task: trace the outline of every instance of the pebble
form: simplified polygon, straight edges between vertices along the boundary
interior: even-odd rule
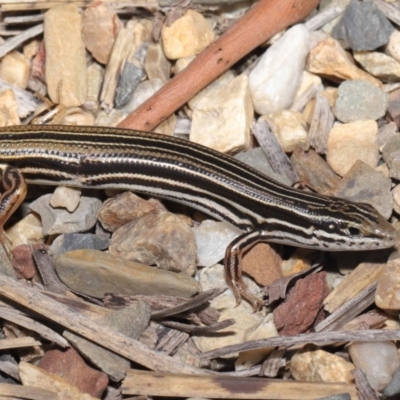
[[[107,375],[88,366],[82,357],[77,352],[73,347],[62,351],[58,349],[54,349],[48,350],[40,360],[37,366],[50,373],[55,374],[61,377],[73,386],[77,388],[83,393],[87,393],[94,397],[101,398],[108,385],[108,379]]]
[[[385,53],[392,57],[399,62],[400,62],[400,31],[399,31],[395,29],[392,33],[390,37],[389,41],[385,48]]]
[[[376,120],[384,116],[387,110],[389,103],[389,99],[388,94],[373,84],[364,80],[357,80],[353,81],[346,81],[340,84],[338,91],[338,95],[333,112],[337,119],[345,123],[354,122],[362,120]]]
[[[199,289],[197,282],[186,274],[170,272],[131,261],[96,250],[85,249],[72,251],[59,255],[55,261],[55,268],[61,280],[74,291],[98,298],[103,298],[106,293],[118,293],[124,295],[165,295],[190,297],[197,293]]]
[[[29,76],[30,70],[30,63],[28,59],[21,53],[16,51],[12,51],[1,58],[0,63],[0,78],[11,84],[16,86],[22,89],[26,89],[28,85]]]
[[[283,277],[287,277],[302,271],[308,270],[311,266],[313,262],[315,254],[315,250],[301,248],[297,248],[292,255],[288,259],[283,261],[281,265],[281,269]]]
[[[18,275],[18,278],[28,279],[32,279],[37,273],[36,263],[33,258],[33,251],[40,249],[42,246],[42,244],[30,245],[22,244],[15,247],[12,251],[12,255],[11,260]]]
[[[400,310],[400,259],[398,258],[388,262],[382,272],[378,280],[378,284],[377,289],[375,295],[375,302],[376,306],[384,310]]]
[[[237,237],[243,233],[240,229],[226,222],[219,222],[211,220],[205,220],[198,226],[193,229],[197,246],[197,251],[198,265],[206,267],[212,266],[224,258],[227,246]]]
[[[68,112],[68,114],[64,117],[63,122],[63,124],[77,126],[75,125],[84,126],[94,126],[95,124],[95,117],[93,113],[88,111],[84,111],[80,108],[76,108],[72,111]]]
[[[18,106],[16,98],[12,89],[7,89],[0,92],[0,126],[2,127],[16,125],[20,125],[20,120],[18,112]]]
[[[75,211],[79,205],[80,200],[81,196],[81,190],[77,188],[74,188],[62,186],[57,186],[50,199],[50,205],[54,208],[64,208],[71,213]]]
[[[382,154],[383,158],[387,165],[389,169],[390,177],[396,179],[400,179],[400,137],[397,135],[389,139],[387,143],[383,149]]]
[[[86,48],[99,63],[104,64],[108,63],[115,39],[122,24],[117,15],[108,5],[107,3],[102,3],[93,3],[83,12],[82,25],[82,34],[84,43]]]
[[[181,271],[193,276],[196,269],[196,253],[197,253],[195,236],[190,227],[183,219],[176,215],[168,212],[156,214],[148,214],[139,219],[130,222],[124,225],[113,233],[109,248],[109,253],[126,259],[135,261],[150,265],[157,265],[159,268],[172,271]]]
[[[195,109],[192,114],[192,123],[190,135],[190,141],[201,144],[224,153],[231,153],[240,151],[248,148],[250,144],[250,127],[253,120],[253,109],[247,76],[242,74],[227,84],[214,91],[212,95],[203,99],[197,104]],[[207,125],[207,129],[203,128]]]
[[[68,233],[59,236],[54,240],[48,252],[54,256],[70,251],[82,249],[87,249],[104,250],[108,248],[109,242],[109,238],[102,238],[94,234],[90,233]]]
[[[167,211],[164,205],[159,200],[153,199],[145,200],[138,196],[132,193],[127,191],[109,199],[104,202],[98,214],[98,219],[106,230],[113,232],[127,223],[149,214],[156,214]]]
[[[398,128],[400,125],[400,88],[396,89],[395,89],[389,93],[389,99],[388,116],[396,125]]]
[[[329,133],[327,148],[327,162],[335,172],[341,176],[346,174],[357,160],[361,160],[374,169],[377,165],[379,160],[379,152],[377,142],[378,127],[376,121],[370,120],[366,121],[360,121],[344,124],[335,125]]]
[[[393,375],[391,380],[388,384],[384,389],[383,391],[383,395],[390,397],[400,393],[400,368],[396,370],[396,371]]]
[[[164,25],[162,29],[161,34],[164,52],[167,58],[174,60],[181,58],[197,55],[198,54],[214,41],[215,36],[210,23],[199,13],[189,9],[182,17],[173,22],[170,26]]]
[[[366,80],[376,85],[376,86],[381,87],[382,83],[371,75],[356,66],[349,53],[348,53],[340,46],[339,42],[331,38],[329,38],[322,41],[316,46],[310,50],[306,66],[307,70],[312,73],[323,76],[335,82],[340,82],[344,80]]]
[[[398,134],[396,125],[393,121],[379,127],[378,136],[378,143],[379,149],[381,152],[391,138],[396,136]]]
[[[353,364],[336,355],[330,353],[326,351],[318,349],[314,350],[307,349],[295,353],[291,359],[290,366],[291,373],[296,380],[303,381],[320,382],[353,383],[353,378],[351,372],[354,368]]]
[[[249,79],[249,83],[254,106],[256,112],[261,115],[285,109],[290,107],[299,88],[306,59],[309,49],[309,33],[303,24],[299,24],[287,30],[283,36],[269,48],[261,58],[255,68],[250,72]]]
[[[271,129],[277,138],[284,152],[289,153],[293,152],[294,148],[301,142],[305,142],[307,138],[307,133],[306,129],[307,125],[301,113],[287,110],[282,110],[274,112],[262,117],[260,120],[266,119],[271,128]]]
[[[46,50],[46,80],[48,93],[53,103],[58,103],[62,104],[68,108],[82,105],[86,101],[87,89],[86,58],[85,49],[81,34],[82,26],[82,17],[77,6],[73,4],[62,5],[51,9],[45,13],[44,31],[44,35]]]
[[[171,64],[165,56],[161,43],[150,42],[147,50],[146,57],[144,63],[144,68],[147,76],[149,80],[155,79],[159,79],[166,83],[170,77],[171,68]]]
[[[30,209],[40,215],[44,234],[46,235],[67,233],[82,232],[89,230],[95,225],[98,212],[101,206],[101,202],[98,198],[85,197],[81,197],[80,202],[74,213],[71,213],[62,209],[55,209],[50,206],[50,200],[53,194],[47,194],[42,196],[30,204]]]
[[[126,372],[130,367],[130,362],[124,358],[82,337],[70,332],[65,331],[63,335],[78,351],[94,365],[108,375],[112,381],[119,382],[125,377]],[[139,301],[124,308],[97,319],[95,320],[100,326],[108,327],[129,337],[137,340],[141,335],[149,323],[151,314],[151,308],[147,303]]]
[[[12,245],[11,248],[13,248],[21,244],[32,244],[39,243],[43,242],[45,235],[42,225],[40,217],[34,213],[30,213],[25,217],[21,220],[6,230],[6,233],[9,238]]]
[[[398,82],[400,79],[400,63],[393,58],[383,53],[379,52],[354,52],[353,54],[356,61],[361,64],[364,69],[376,77],[385,82]],[[379,105],[378,100],[375,104]]]
[[[99,96],[104,76],[104,69],[99,63],[93,62],[88,66],[87,71],[87,98],[84,104],[85,109],[97,113],[99,106]]]
[[[343,178],[331,193],[332,195],[356,202],[368,203],[378,210],[379,212],[385,219],[389,219],[392,213],[393,205],[393,198],[391,192],[391,180],[361,161],[356,161],[349,171],[345,174]]]
[[[322,11],[328,8],[338,7],[339,8],[343,10],[347,7],[351,0],[321,0],[320,5],[320,11]],[[342,14],[340,14],[340,15],[333,19],[333,20],[326,24],[322,27],[322,31],[331,34],[332,30],[340,20],[342,16]]]
[[[373,2],[368,2],[355,0],[351,0],[338,24],[333,28],[332,33],[333,37],[344,40],[354,51],[374,50],[388,43],[390,36],[395,29],[388,20]]]
[[[381,390],[390,382],[395,371],[399,368],[400,364],[398,352],[395,344],[390,341],[377,341],[373,342],[354,342],[349,345],[349,353],[355,366],[363,371],[367,378],[369,383],[374,390]]]
[[[45,370],[25,361],[21,361],[19,364],[19,373],[21,381],[24,386],[31,386],[35,388],[43,389],[57,393],[57,399],[64,400],[74,399],[75,400],[96,400],[96,398],[86,393],[82,393],[79,389],[69,383],[64,379],[56,374],[50,373]]]

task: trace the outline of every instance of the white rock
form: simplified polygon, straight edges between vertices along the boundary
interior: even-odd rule
[[[218,222],[210,220],[204,220],[198,227],[194,228],[194,233],[196,238],[197,246],[198,265],[203,266],[211,266],[215,264],[219,261],[224,258],[226,247],[238,236],[243,233],[241,230],[226,222]]]
[[[322,81],[320,77],[305,70],[302,73],[302,77],[300,85],[295,95],[295,99],[299,98],[305,91],[309,89],[311,85],[318,85],[316,86],[322,85]]]
[[[23,54],[16,51],[12,51],[1,59],[0,64],[0,78],[22,89],[26,89],[28,84],[29,75],[30,69],[30,62]]]
[[[265,114],[288,108],[292,103],[295,95],[300,85],[307,55],[309,50],[309,32],[304,26],[299,24],[288,30],[285,35],[267,50],[249,76],[249,81],[254,107],[257,113],[261,114]]]
[[[21,244],[31,244],[40,243],[44,241],[45,234],[44,234],[42,225],[40,217],[34,213],[30,213],[25,217],[21,220],[6,230],[6,233],[11,243],[11,248],[15,248],[17,246]]]
[[[212,96],[208,96],[198,103],[192,115],[192,123],[190,137],[191,141],[210,147],[221,152],[235,152],[247,149],[250,143],[250,128],[254,114],[248,82],[248,78],[244,75],[240,75],[227,84],[217,89],[212,91]]]
[[[376,390],[382,390],[390,381],[393,374],[400,365],[399,357],[396,346],[393,342],[387,341],[377,341],[375,342],[354,342],[350,345],[349,350],[350,355],[354,364],[364,372],[372,388]]]

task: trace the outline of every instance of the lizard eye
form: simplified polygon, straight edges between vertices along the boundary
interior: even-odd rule
[[[351,236],[362,236],[361,230],[356,227],[349,227],[348,229],[348,233],[349,232]]]

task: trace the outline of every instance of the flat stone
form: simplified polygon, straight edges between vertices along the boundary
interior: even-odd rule
[[[388,43],[390,36],[395,29],[384,15],[373,2],[366,2],[355,0],[351,0],[339,22],[332,31],[333,38],[344,40],[354,51],[373,50]]]
[[[117,15],[108,5],[107,3],[102,3],[91,3],[83,13],[82,28],[82,34],[85,45],[88,50],[97,61],[103,64],[107,64],[111,53],[116,36],[122,24]]]
[[[98,298],[103,298],[106,293],[117,293],[127,295],[137,295],[141,294],[150,295],[165,295],[191,297],[200,290],[197,282],[186,274],[167,271],[134,262],[95,250],[86,249],[72,251],[59,255],[55,261],[55,268],[61,280],[74,291]]]
[[[66,331],[62,335],[73,344],[79,351],[83,355],[93,364],[107,374],[112,381],[119,382],[125,377],[126,372],[130,367],[130,362],[124,358],[73,333]],[[111,313],[95,320],[101,326],[108,327],[127,336],[136,340],[139,338],[149,323],[151,314],[151,308],[147,303],[138,301],[120,310]]]
[[[53,251],[50,252],[54,255],[61,254],[70,251],[82,249],[87,249],[104,250],[108,248],[109,242],[109,238],[102,238],[94,234],[88,233],[69,233],[61,235],[56,239],[61,238],[60,242],[58,245],[58,250],[55,252],[52,244]]]
[[[399,368],[400,364],[398,352],[395,344],[390,341],[376,341],[374,342],[354,342],[349,345],[349,353],[353,362],[356,367],[361,369],[366,376],[368,381],[372,388],[372,389],[380,391],[390,382],[395,371]]]
[[[130,222],[124,225],[113,233],[109,249],[110,254],[121,256],[126,259],[135,261],[150,265],[156,265],[160,268],[173,271],[183,271],[190,275],[194,274],[196,267],[196,253],[197,253],[195,237],[189,225],[177,215],[167,212],[156,214],[148,214],[136,220]]]
[[[251,99],[247,76],[240,75],[227,84],[214,91],[213,96],[205,98],[197,104],[192,116],[192,123],[190,135],[190,140],[225,153],[237,152],[248,148],[250,143],[250,126],[253,120],[253,107]],[[206,130],[203,128],[207,126]]]
[[[77,6],[73,4],[62,5],[51,9],[45,13],[44,34],[44,40],[46,48],[46,82],[49,95],[53,103],[60,103],[64,105],[68,108],[82,105],[86,101],[87,89],[86,58],[85,49],[81,34],[82,26],[82,17]]]
[[[382,309],[387,310],[400,310],[400,259],[395,259],[390,261],[389,261],[383,270],[378,280],[378,284],[377,289],[375,295],[375,302],[376,306]]]
[[[182,17],[173,22],[170,26],[164,25],[161,32],[161,36],[166,57],[173,60],[199,54],[203,50],[211,43],[214,41],[214,33],[208,21],[199,13],[189,9]]]
[[[385,219],[389,219],[392,213],[393,205],[393,200],[391,192],[391,180],[361,161],[357,161],[338,184],[334,190],[332,190],[332,195],[356,202],[366,203],[371,205],[378,210]]]
[[[300,142],[305,142],[307,138],[306,123],[301,113],[287,110],[273,112],[261,118],[266,119],[283,150],[287,153],[291,153]]]
[[[338,42],[332,38],[329,38],[322,41],[316,46],[310,50],[306,65],[307,70],[310,72],[329,79],[335,82],[341,82],[344,80],[366,80],[374,84],[379,87],[381,87],[382,83],[371,75],[356,66],[350,54],[343,49]]]
[[[70,212],[70,213],[74,212],[77,208],[79,204],[81,196],[81,190],[77,188],[74,188],[62,186],[57,186],[50,200],[50,205],[54,208],[64,208]]]
[[[387,143],[383,149],[382,154],[383,158],[387,165],[389,169],[389,175],[391,178],[400,179],[400,138],[398,134],[389,139]]]
[[[78,208],[72,213],[62,209],[55,209],[50,206],[50,201],[52,197],[52,194],[47,194],[42,196],[30,204],[30,209],[40,215],[43,228],[44,235],[82,232],[91,229],[96,223],[98,212],[101,206],[101,202],[98,198],[85,197],[81,197]]]
[[[301,381],[322,382],[353,383],[353,378],[351,372],[354,368],[353,364],[336,355],[330,353],[326,351],[318,349],[314,350],[306,350],[295,353],[291,359],[290,366],[291,373],[295,379]]]
[[[335,125],[331,130],[329,134],[327,149],[327,162],[336,173],[342,176],[346,174],[357,160],[361,160],[374,169],[377,165],[379,160],[379,151],[377,141],[378,127],[376,121],[370,120],[365,121],[360,121],[339,125]]]
[[[94,369],[88,366],[82,357],[72,348],[63,351],[56,349],[48,350],[38,363],[38,367],[39,367],[50,373],[55,374],[66,380],[68,383],[77,388],[83,393],[87,393],[94,397],[100,398],[108,386],[108,378],[105,374]]]
[[[354,52],[353,54],[356,61],[361,64],[363,68],[371,74],[380,79],[384,82],[396,82],[400,81],[400,63],[393,58],[383,53],[379,52]],[[375,104],[379,104],[378,102]]]
[[[106,200],[99,211],[98,218],[104,228],[109,231],[113,232],[127,223],[149,214],[156,214],[167,211],[164,205],[159,200],[153,199],[146,200],[128,191]]]
[[[338,91],[338,96],[333,111],[336,118],[345,123],[354,122],[361,120],[376,120],[384,116],[387,110],[389,103],[388,95],[383,90],[364,80],[356,80],[354,81],[346,81],[340,84]]]
[[[33,258],[32,252],[42,247],[42,244],[30,245],[22,244],[15,247],[12,251],[12,256],[11,260],[17,273],[19,278],[27,279],[31,279],[38,273],[37,269],[36,264]]]
[[[16,86],[22,89],[26,89],[28,85],[29,75],[31,66],[29,60],[21,53],[16,51],[12,51],[1,58],[0,63],[0,78],[11,84]]]
[[[298,24],[286,31],[284,35],[269,48],[259,60],[258,64],[251,72],[249,76],[249,83],[254,106],[256,112],[261,115],[289,108],[293,102],[296,93],[300,86],[302,78],[302,74],[309,49],[309,33],[303,24]]]

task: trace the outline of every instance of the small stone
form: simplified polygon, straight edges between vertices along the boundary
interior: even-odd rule
[[[251,72],[249,76],[249,83],[254,106],[256,112],[261,115],[289,108],[293,102],[296,92],[299,88],[302,78],[302,74],[309,49],[309,33],[303,24],[299,24],[287,30],[283,36],[269,48],[261,58],[256,66]]]
[[[197,246],[197,251],[198,265],[207,267],[215,264],[224,258],[227,246],[238,236],[244,232],[227,222],[218,222],[210,220],[205,220],[197,227],[193,229],[195,235]]]
[[[283,261],[281,265],[281,269],[283,277],[287,277],[302,271],[308,270],[311,266],[313,262],[315,254],[315,251],[310,249],[298,248],[290,257],[289,259]]]
[[[109,243],[109,239],[99,237],[94,234],[88,233],[80,234],[82,233],[68,233],[58,237],[61,238],[61,243],[59,244],[59,248],[57,252],[51,251],[51,254],[56,255],[64,253],[70,251],[82,249],[87,249],[104,250],[108,248]],[[54,241],[52,246],[53,248]]]
[[[93,3],[83,12],[82,27],[82,35],[86,47],[95,59],[102,64],[108,64],[109,59],[116,36],[121,26],[121,22],[115,12],[105,3],[97,2],[99,3]]]
[[[136,220],[129,222],[114,232],[112,236],[109,248],[110,254],[121,256],[126,259],[135,261],[150,265],[156,265],[160,268],[173,271],[183,271],[190,275],[194,274],[196,267],[196,242],[195,237],[189,225],[178,216],[168,212],[156,214],[148,214]]]
[[[145,200],[138,196],[130,192],[125,192],[106,200],[99,211],[98,218],[104,228],[112,233],[127,223],[140,218],[148,214],[158,214],[167,211],[163,204],[159,200],[153,199]]]
[[[376,341],[374,342],[354,342],[350,344],[349,351],[352,361],[356,367],[361,369],[366,376],[372,389],[380,391],[390,382],[395,371],[399,368],[400,364],[398,352],[395,344],[390,341]]]
[[[23,46],[23,54],[28,60],[32,60],[36,55],[38,53],[40,45],[40,41],[37,39],[32,39],[34,40],[30,40],[27,44]]]
[[[364,80],[357,80],[353,81],[346,81],[339,85],[338,96],[333,111],[337,119],[345,123],[354,122],[362,120],[376,120],[384,116],[387,110],[389,102],[388,95],[383,90]]]
[[[244,255],[242,261],[242,267],[243,271],[252,277],[260,286],[266,286],[278,279],[282,278],[282,273],[281,269],[282,259],[278,253],[267,243],[258,243],[247,251]]]
[[[291,373],[296,380],[303,381],[320,382],[353,383],[353,378],[351,372],[354,368],[353,364],[336,355],[330,353],[326,351],[318,349],[314,350],[309,350],[308,349],[295,353],[292,358],[290,364],[290,369]]]
[[[326,282],[326,272],[320,272],[306,277],[297,281],[294,287],[283,303],[276,307],[273,312],[275,324],[281,336],[282,335],[293,335],[305,332],[313,325],[320,311],[323,300],[325,299],[329,292]]]
[[[373,2],[365,2],[356,0],[352,0],[346,9],[341,19],[332,32],[333,38],[345,40],[354,51],[374,50],[388,42],[394,28],[388,20]]]
[[[383,149],[382,154],[383,158],[387,165],[390,173],[390,177],[396,179],[400,179],[400,139],[399,135],[396,135],[389,139],[387,143]]]
[[[310,51],[307,61],[306,69],[310,72],[325,77],[339,83],[344,80],[366,80],[374,84],[379,87],[382,85],[380,81],[356,66],[350,54],[345,51],[336,40],[329,38],[322,41]]]
[[[396,371],[393,375],[391,380],[388,384],[384,389],[383,391],[383,395],[390,397],[400,393],[400,368],[396,370]]]
[[[391,138],[396,136],[397,134],[398,136],[397,128],[396,124],[394,122],[391,122],[379,127],[378,136],[378,143],[379,149],[381,152]]]
[[[379,160],[379,152],[377,142],[378,127],[376,121],[370,120],[365,121],[359,121],[347,124],[335,125],[331,130],[329,134],[327,149],[327,162],[336,173],[342,176],[346,174],[357,160],[361,160],[374,169],[377,165]]]
[[[142,66],[137,62],[129,62],[127,61],[124,66],[120,76],[116,90],[114,102],[115,108],[120,109],[127,105],[131,99],[134,92],[137,88],[140,82],[144,77],[144,71]]]
[[[247,76],[242,74],[234,79],[229,83],[214,91],[212,97],[203,98],[203,100],[197,104],[192,116],[192,123],[190,135],[190,140],[195,142],[225,153],[230,152],[236,152],[248,148],[250,143],[250,126],[253,120],[253,108],[249,88]],[[207,126],[206,130],[203,128]]]
[[[130,362],[124,358],[73,333],[65,331],[63,336],[73,344],[79,351],[83,355],[93,364],[107,374],[112,381],[119,382],[125,377],[126,372],[130,367]],[[96,319],[97,323],[102,326],[108,327],[115,331],[119,332],[130,338],[137,340],[141,335],[149,323],[151,314],[151,308],[147,303],[138,301],[120,310],[111,313],[103,317]]]
[[[399,184],[395,186],[392,191],[393,199],[397,205],[398,206],[400,207],[400,186]]]
[[[150,42],[148,46],[147,52],[144,64],[144,68],[147,76],[149,80],[155,79],[159,79],[166,82],[170,79],[171,65],[165,56],[161,43]]]
[[[45,13],[44,34],[46,50],[46,81],[49,95],[53,103],[62,104],[68,108],[81,105],[86,101],[87,89],[86,58],[84,45],[81,32],[82,26],[82,17],[77,6],[73,4],[69,4],[53,8]]]
[[[68,383],[77,388],[83,393],[87,393],[94,397],[100,398],[106,389],[108,384],[108,379],[106,375],[88,366],[80,355],[72,348],[63,351],[56,349],[48,350],[38,363],[38,367],[39,367],[48,372],[59,376],[67,381]]]
[[[36,213],[30,213],[25,217],[21,220],[6,230],[6,233],[9,238],[13,248],[21,244],[27,244],[29,245],[43,242],[45,234],[44,235],[43,229],[40,218]]]
[[[339,7],[343,12],[350,2],[350,0],[321,0],[319,9],[321,10],[319,11],[325,10],[328,8]],[[331,21],[323,26],[322,31],[331,34],[332,30],[340,20],[343,14],[341,14],[335,18]]]
[[[74,212],[77,208],[79,204],[81,196],[81,190],[77,188],[74,188],[62,186],[58,186],[55,190],[50,199],[50,205],[54,208],[64,208],[70,212],[70,213]]]
[[[375,302],[376,306],[382,309],[387,310],[400,310],[400,260],[399,258],[389,261],[383,270],[378,280],[378,284],[377,289],[375,295]]]
[[[400,62],[400,31],[399,31],[395,29],[392,33],[390,37],[389,41],[386,47],[385,48],[385,53],[392,57],[399,62]]]
[[[62,209],[54,209],[49,204],[52,194],[47,194],[42,196],[30,204],[30,209],[40,215],[43,227],[44,235],[67,233],[83,232],[92,228],[96,222],[98,212],[101,206],[101,201],[96,198],[81,197],[78,208],[72,213]]]
[[[87,98],[84,104],[85,109],[95,112],[99,109],[99,96],[104,76],[104,69],[99,63],[93,62],[88,66],[87,71],[87,80],[88,84],[87,91]]]
[[[393,205],[393,200],[391,192],[391,180],[361,161],[357,161],[338,184],[335,189],[331,192],[332,195],[356,202],[371,204],[385,219],[389,219],[392,213]]]
[[[295,99],[297,99],[303,95],[312,85],[317,86],[318,86],[322,85],[322,81],[320,77],[305,70],[302,73],[301,83],[300,86],[296,92],[295,97]]]
[[[16,125],[20,125],[20,119],[18,113],[18,106],[13,89],[6,89],[0,92],[0,126],[2,127]]]
[[[84,111],[78,108],[76,108],[65,116],[63,120],[63,124],[77,126],[77,125],[82,126],[91,126],[95,125],[95,117],[92,112],[86,111]]]
[[[96,398],[91,396],[87,393],[83,393],[58,375],[50,373],[41,368],[23,361],[19,362],[19,373],[21,381],[24,386],[30,386],[37,388],[44,389],[55,393],[57,400],[68,400],[72,399],[77,400],[96,400]]]
[[[190,297],[197,293],[199,289],[197,282],[186,274],[171,272],[151,267],[95,250],[86,249],[72,251],[59,255],[55,261],[55,268],[61,280],[74,291],[98,298],[103,298],[106,293],[118,293],[124,295],[162,295]]]
[[[214,41],[214,34],[210,24],[200,13],[189,9],[183,16],[175,21],[169,26],[164,25],[161,32],[161,36],[166,57],[172,60],[196,55],[198,54]]]
[[[42,247],[42,244],[30,245],[22,244],[13,248],[12,252],[12,256],[11,260],[17,273],[19,278],[28,279],[32,279],[37,273],[36,263],[35,263],[32,252]]]
[[[307,138],[306,123],[301,113],[287,110],[280,111],[277,111],[262,117],[266,119],[283,150],[287,153],[293,152],[294,148],[301,142],[305,142]]]
[[[23,89],[27,89],[30,70],[30,62],[23,54],[16,51],[11,51],[2,58],[0,62],[0,78],[11,84]]]
[[[389,99],[388,116],[396,125],[398,128],[400,125],[400,87],[399,89],[395,89],[389,93]]]
[[[104,127],[107,126],[113,127],[117,126],[119,122],[120,122],[124,119],[126,115],[122,110],[113,109],[110,111],[100,110],[100,111],[97,116],[95,121],[95,125]]]

